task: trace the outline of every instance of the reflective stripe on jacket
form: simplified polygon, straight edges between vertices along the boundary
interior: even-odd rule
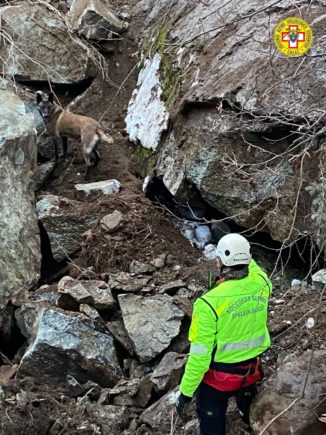
[[[189,334],[189,339],[191,343],[190,353],[180,387],[180,391],[185,395],[191,397],[198,387],[209,367],[212,360],[212,354],[214,349],[214,362],[235,363],[256,357],[269,348],[270,344],[270,339],[267,327],[267,318],[268,302],[272,286],[265,272],[252,260],[249,266],[249,274],[244,278],[226,280],[210,290],[195,302]]]

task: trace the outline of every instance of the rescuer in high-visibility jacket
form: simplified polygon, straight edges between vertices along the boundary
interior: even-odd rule
[[[178,413],[182,417],[192,397],[196,393],[201,435],[224,435],[226,428],[226,412],[229,398],[234,395],[247,430],[250,431],[249,414],[250,405],[256,393],[256,382],[262,378],[259,356],[270,347],[270,338],[267,326],[268,306],[272,285],[266,274],[251,257],[249,242],[240,234],[228,234],[221,238],[217,246],[217,252],[220,271],[212,288],[195,301],[189,335],[191,344],[189,356],[180,386],[180,393],[176,403]]]

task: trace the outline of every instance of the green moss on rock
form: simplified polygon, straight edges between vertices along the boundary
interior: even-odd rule
[[[153,53],[159,53],[161,56],[160,72],[163,95],[163,99],[168,109],[170,108],[177,93],[180,82],[180,73],[179,69],[175,67],[174,58],[174,49],[170,54],[165,44],[168,38],[171,28],[171,24],[167,24],[157,30],[151,40],[144,44],[143,49],[146,57],[152,57]]]
[[[157,162],[158,156],[157,151],[152,149],[148,149],[141,146],[142,145],[137,145],[134,151],[133,157],[135,163],[140,171],[140,176],[144,177],[155,168]]]

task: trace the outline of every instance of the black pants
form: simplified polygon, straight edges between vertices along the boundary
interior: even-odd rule
[[[197,392],[197,410],[200,421],[200,435],[226,435],[226,414],[229,398],[235,396],[237,405],[242,415],[242,420],[249,425],[249,412],[251,403],[256,394],[257,390],[255,384],[237,391],[235,392],[225,392],[217,390],[210,386],[203,383],[201,383]]]

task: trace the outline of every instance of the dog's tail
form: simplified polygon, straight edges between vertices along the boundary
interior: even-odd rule
[[[106,134],[102,128],[98,128],[96,131],[96,132],[100,137],[100,139],[104,142],[109,143],[107,144],[112,144],[113,142],[113,138],[108,134]]]

